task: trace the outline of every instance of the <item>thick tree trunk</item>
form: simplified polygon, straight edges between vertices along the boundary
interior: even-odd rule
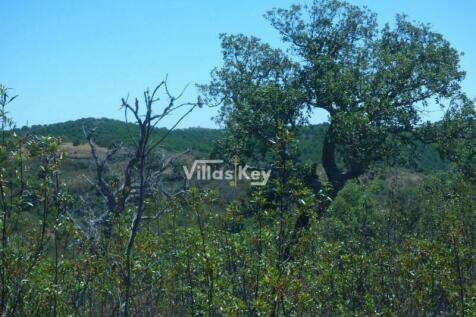
[[[332,121],[324,139],[322,155],[322,164],[329,182],[331,186],[331,190],[325,194],[330,199],[323,199],[318,205],[316,211],[318,217],[322,217],[326,212],[332,202],[337,196],[348,180],[359,177],[365,171],[365,167],[353,167],[343,173],[338,166],[336,159],[336,145],[332,138],[333,130]],[[302,212],[297,219],[290,240],[286,249],[286,256],[289,260],[291,257],[291,249],[299,240],[302,231],[308,227],[310,223],[310,219],[311,215],[307,212]]]

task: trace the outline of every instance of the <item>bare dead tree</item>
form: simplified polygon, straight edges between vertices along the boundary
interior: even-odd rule
[[[171,94],[167,85],[167,78],[157,85],[153,91],[146,90],[143,95],[143,106],[136,97],[132,103],[123,97],[121,107],[124,111],[127,123],[129,114],[133,116],[138,132],[137,136],[133,140],[133,154],[125,167],[119,184],[112,185],[105,179],[107,165],[122,146],[114,146],[101,157],[93,140],[94,131],[84,132],[91,149],[91,154],[96,166],[96,179],[95,186],[104,199],[107,207],[105,213],[96,221],[103,226],[106,240],[110,236],[112,227],[112,216],[123,214],[127,207],[133,203],[134,212],[125,253],[126,257],[126,271],[124,275],[125,291],[124,316],[129,316],[130,302],[130,292],[132,281],[131,271],[132,251],[145,210],[145,200],[153,189],[161,191],[165,196],[169,196],[165,189],[160,186],[160,177],[170,164],[184,153],[172,157],[162,158],[157,170],[152,171],[147,168],[147,160],[186,116],[190,114],[196,107],[202,107],[201,97],[195,102],[178,102],[184,93],[186,88],[177,96]],[[161,121],[179,109],[186,110],[165,134],[159,137],[155,133],[155,129]],[[161,108],[159,104],[163,98],[163,104]]]

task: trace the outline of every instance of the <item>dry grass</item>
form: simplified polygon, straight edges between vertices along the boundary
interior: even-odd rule
[[[61,144],[61,149],[63,149],[66,153],[68,157],[68,158],[75,159],[91,159],[91,150],[89,145],[87,144],[81,144],[76,146],[74,145],[70,142],[66,142],[66,143]],[[102,156],[106,155],[107,151],[107,149],[103,147],[97,146],[97,151],[100,156]]]

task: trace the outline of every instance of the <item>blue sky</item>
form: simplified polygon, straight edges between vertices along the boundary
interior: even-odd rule
[[[168,72],[171,90],[178,92],[185,84],[192,84],[183,99],[195,100],[197,94],[193,83],[208,83],[210,71],[221,63],[219,33],[242,33],[259,37],[275,46],[280,46],[279,36],[261,15],[273,7],[287,7],[293,3],[310,3],[305,1],[232,0],[193,0],[120,1],[105,0],[61,1],[5,0],[0,5],[0,36],[0,83],[12,88],[19,97],[10,107],[10,114],[19,126],[57,122],[87,117],[106,117],[122,119],[124,114],[119,110],[120,98],[127,95],[140,96],[144,89],[159,83]],[[405,13],[413,20],[430,23],[451,42],[454,47],[465,54],[461,59],[462,68],[468,72],[462,88],[472,97],[476,97],[476,1],[467,0],[399,1],[349,1],[367,7],[378,13],[381,24],[392,21],[397,13]],[[180,127],[216,127],[211,119],[216,109],[202,109],[195,112],[182,123]],[[315,113],[311,120],[315,123],[327,120],[325,113]],[[442,113],[435,107],[430,110],[428,118],[435,119]],[[169,126],[178,114],[163,123]]]

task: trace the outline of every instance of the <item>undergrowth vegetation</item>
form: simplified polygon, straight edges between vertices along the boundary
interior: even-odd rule
[[[51,126],[16,129],[7,112],[15,98],[8,89],[0,85],[0,311],[3,316],[476,316],[476,207],[475,166],[476,134],[474,102],[458,90],[464,74],[459,69],[457,52],[437,33],[400,15],[394,27],[387,25],[378,31],[374,13],[341,1],[316,1],[312,7],[273,10],[266,16],[300,58],[298,63],[286,53],[245,35],[222,35],[223,65],[212,72],[212,83],[200,87],[205,101],[179,103],[179,97],[170,95],[166,80],[144,94],[144,101],[122,99],[122,108],[134,121],[128,124],[108,119],[97,121],[87,119]],[[239,156],[241,163],[272,171],[266,186],[220,183],[216,186],[184,178],[182,164],[209,157],[223,159],[227,165]],[[186,115],[220,100],[219,120],[225,128],[219,131],[199,129],[173,130]],[[450,102],[441,122],[421,124],[419,107],[432,98]],[[328,110],[328,123],[311,127],[306,120],[312,107]],[[177,109],[188,109],[172,129],[155,129],[158,123]],[[87,149],[73,158],[65,154]]]

